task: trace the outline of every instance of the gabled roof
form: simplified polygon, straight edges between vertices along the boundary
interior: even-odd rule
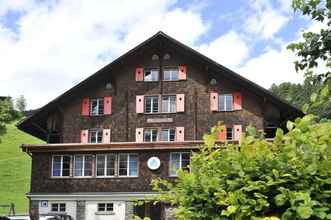
[[[21,122],[17,126],[18,128],[32,135],[40,138],[46,141],[46,137],[43,133],[44,128],[39,123],[46,120],[48,115],[62,103],[69,98],[73,97],[76,93],[82,89],[87,88],[87,84],[91,81],[95,80],[100,77],[117,64],[119,64],[126,58],[135,54],[136,51],[156,41],[163,41],[172,44],[191,55],[193,57],[198,59],[211,69],[213,69],[214,74],[223,74],[223,76],[235,81],[240,85],[249,89],[259,96],[264,97],[272,103],[276,104],[279,108],[283,110],[283,119],[288,119],[303,115],[303,113],[299,109],[285,101],[277,97],[267,90],[253,82],[245,78],[211,59],[160,31],[145,41],[118,58],[98,71],[75,86],[53,100],[41,108],[32,115]]]

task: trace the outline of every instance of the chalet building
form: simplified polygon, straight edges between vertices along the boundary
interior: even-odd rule
[[[150,216],[153,220],[164,219],[173,219],[170,207],[166,204],[134,206],[131,200],[144,198],[154,194],[150,185],[152,178],[159,177],[175,180],[177,169],[188,169],[192,150],[197,150],[204,134],[219,121],[223,121],[227,128],[219,134],[220,140],[238,141],[242,132],[250,123],[271,138],[276,127],[283,127],[286,120],[302,115],[301,111],[274,96],[268,91],[161,32],[158,33],[117,59],[40,109],[34,114],[19,124],[18,128],[47,142],[39,145],[23,144],[22,149],[32,157],[31,189],[27,196],[30,201],[30,214],[32,219],[49,214],[66,214],[77,220],[100,220],[104,219],[123,220],[132,219],[133,213],[142,216]]]

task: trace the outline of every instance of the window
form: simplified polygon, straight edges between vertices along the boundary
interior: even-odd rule
[[[145,70],[144,71],[144,81],[158,81],[159,79],[159,70],[157,69],[147,69]]]
[[[114,154],[99,154],[101,155],[97,155],[96,168],[96,175],[100,177],[113,176],[115,176],[115,171],[116,155]]]
[[[68,177],[70,176],[70,172],[71,156],[65,155],[57,155],[52,157],[52,176],[55,177]]]
[[[174,81],[178,80],[178,68],[168,68],[170,69],[165,69],[164,71],[163,80],[166,81]]]
[[[229,140],[233,140],[233,128],[226,128],[226,139]]]
[[[226,94],[224,95],[220,95],[219,98],[219,110],[222,111],[232,111],[233,109],[233,98],[232,94]]]
[[[75,155],[74,158],[74,176],[78,177],[91,176],[92,176],[92,155]]]
[[[144,142],[153,142],[157,141],[157,129],[155,128],[147,128],[145,129],[144,130]]]
[[[176,96],[174,95],[165,95],[167,96],[162,96],[162,112],[168,113],[172,112],[176,112]]]
[[[66,210],[66,204],[64,203],[52,203],[51,206],[51,211],[54,212],[65,212]]]
[[[157,113],[158,111],[158,96],[146,96],[145,99],[145,113]]]
[[[113,212],[114,210],[114,204],[112,203],[98,203],[98,212]]]
[[[177,175],[177,171],[180,169],[184,170],[189,171],[190,156],[191,154],[188,152],[178,152],[174,153],[171,153],[170,156],[170,174],[171,176],[175,176]]]
[[[104,102],[103,98],[98,98],[96,99],[91,99],[90,104],[91,108],[90,109],[90,115],[93,116],[103,115],[104,113]]]
[[[176,130],[173,128],[163,128],[162,130],[161,128],[160,139],[162,141],[175,141],[175,136]]]
[[[102,138],[103,134],[102,133],[102,129],[91,129],[89,132],[89,143],[102,143]]]
[[[138,174],[138,156],[135,154],[119,154],[119,166],[118,164],[119,170],[119,176],[131,176],[136,177]]]

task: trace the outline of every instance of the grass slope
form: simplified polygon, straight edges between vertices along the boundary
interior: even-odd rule
[[[43,142],[21,131],[16,128],[15,123],[11,123],[6,125],[6,133],[2,136],[0,136],[0,205],[6,205],[11,203],[15,204],[16,213],[28,213],[28,201],[25,195],[25,193],[29,192],[30,185],[31,163],[31,158],[26,153],[22,152],[20,146],[24,143],[34,144]],[[9,208],[0,208],[0,216],[8,214]]]

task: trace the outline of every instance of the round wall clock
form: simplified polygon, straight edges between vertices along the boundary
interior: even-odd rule
[[[150,170],[156,170],[160,167],[160,163],[161,163],[159,158],[154,156],[155,157],[150,157],[147,162],[147,165]]]

